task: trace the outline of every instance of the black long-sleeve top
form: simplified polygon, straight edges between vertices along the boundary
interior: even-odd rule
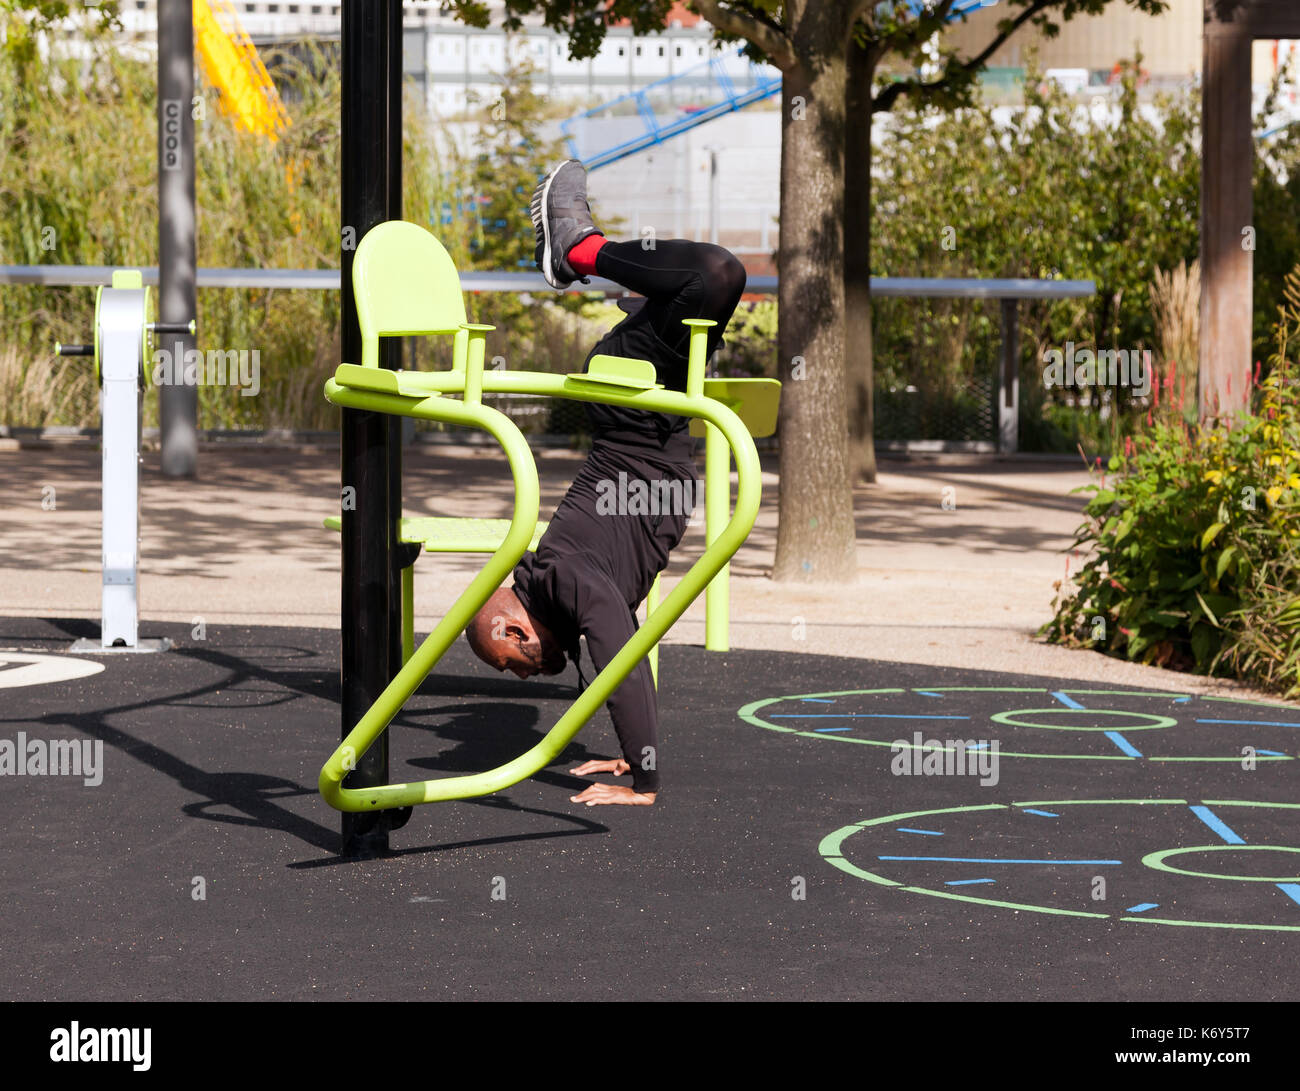
[[[580,635],[584,636],[595,669],[602,671],[637,629],[636,610],[682,536],[699,488],[687,418],[609,406],[588,404],[594,445],[533,554],[526,554],[514,570],[514,589],[528,613],[545,625],[577,663]],[[648,660],[643,659],[606,702],[637,793],[655,792],[660,787],[656,695]],[[662,383],[670,389],[685,389],[686,359],[667,349],[635,315],[607,335],[592,351],[654,360]],[[636,482],[646,482],[644,493]]]

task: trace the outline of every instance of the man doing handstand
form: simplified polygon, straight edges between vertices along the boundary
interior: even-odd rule
[[[513,570],[514,587],[498,589],[467,627],[467,638],[476,655],[499,671],[510,670],[521,678],[562,672],[568,656],[577,664],[581,634],[596,670],[602,670],[637,630],[635,612],[683,535],[690,512],[684,502],[680,511],[628,514],[610,510],[609,493],[613,482],[644,482],[650,495],[694,497],[698,481],[687,417],[586,402],[593,447],[537,545]],[[598,274],[644,296],[646,300],[597,343],[587,358],[600,354],[651,360],[665,389],[685,391],[689,332],[682,319],[707,318],[718,324],[708,330],[708,355],[715,351],[746,284],[745,269],[733,255],[717,245],[681,240],[614,242],[594,225],[586,195],[586,170],[578,161],[564,161],[537,186],[530,209],[537,234],[537,262],[550,285],[563,290],[575,280]],[[606,702],[624,755],[621,759],[589,761],[571,771],[578,775],[632,773],[632,786],[596,783],[570,799],[587,804],[653,805],[659,788],[656,694],[648,661],[643,658]]]

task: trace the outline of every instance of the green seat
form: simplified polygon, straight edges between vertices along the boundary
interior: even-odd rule
[[[426,552],[449,553],[493,553],[499,548],[510,527],[510,520],[494,518],[432,517],[401,518],[399,526],[399,540],[405,543],[421,545]],[[538,522],[527,549],[535,550],[538,542],[548,526],[547,522]],[[337,531],[341,530],[342,519],[338,515],[324,519],[324,527]]]
[[[758,438],[776,434],[780,393],[780,381],[764,378],[726,378],[722,379],[705,379],[704,394],[729,406],[739,417],[753,437]],[[690,431],[693,436],[702,437],[706,434],[705,423],[695,418],[691,423]]]

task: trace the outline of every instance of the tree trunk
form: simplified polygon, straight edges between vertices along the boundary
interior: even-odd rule
[[[845,86],[844,27],[836,25],[832,5],[807,9],[796,44],[800,56],[817,60],[815,71],[804,61],[784,73],[782,130],[779,320],[778,344],[783,385],[780,413],[780,520],[773,579],[779,581],[853,582],[857,573],[848,434],[844,338],[843,166]]]
[[[850,41],[847,52],[847,100],[845,149],[844,220],[845,362],[849,393],[850,472],[853,480],[875,481],[877,472],[874,443],[874,365],[870,284],[871,244],[872,83],[878,55]]]

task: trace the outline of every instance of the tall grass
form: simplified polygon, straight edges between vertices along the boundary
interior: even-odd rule
[[[87,60],[22,58],[0,51],[0,259],[7,264],[86,264],[126,266],[157,265],[156,69],[153,60],[100,40]],[[276,145],[242,131],[222,112],[214,89],[201,86],[195,121],[198,260],[200,267],[337,268],[339,250],[339,80],[336,60],[308,46],[295,55],[268,58],[286,94],[292,125]],[[261,363],[261,393],[244,398],[235,387],[199,386],[199,426],[211,428],[332,427],[338,418],[321,393],[323,380],[339,362],[339,293],[258,289],[201,289],[197,295],[198,350],[257,350]],[[98,405],[86,360],[53,358],[53,343],[85,341],[91,335],[94,289],[0,285],[0,422],[15,425],[97,425]],[[455,186],[460,164],[440,162],[429,118],[413,95],[406,96],[404,140],[404,215],[427,224]],[[438,235],[461,265],[469,264],[464,229],[455,221],[438,227]],[[147,397],[145,424],[156,424],[157,398]],[[286,183],[291,164],[296,185]]]

